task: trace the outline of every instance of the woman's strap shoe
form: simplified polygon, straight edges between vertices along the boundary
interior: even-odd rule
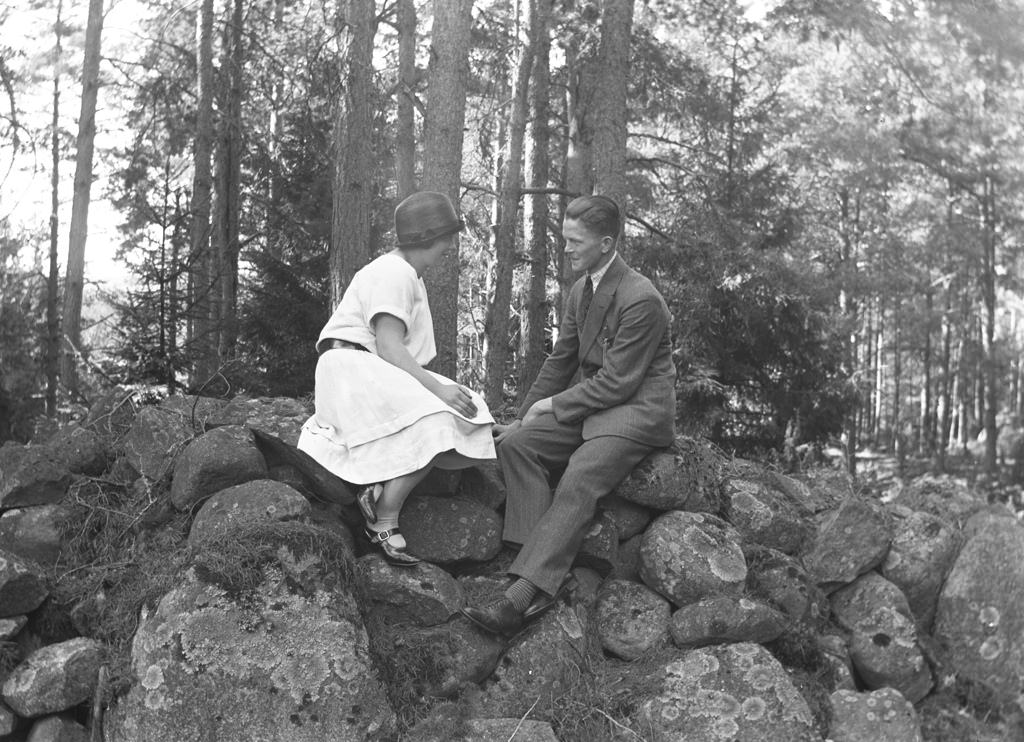
[[[367,485],[360,489],[356,497],[356,502],[361,513],[367,524],[372,524],[377,523],[376,502],[380,495],[380,491],[381,485],[379,483]]]
[[[422,560],[408,553],[405,548],[398,548],[392,545],[388,541],[392,536],[400,534],[398,527],[379,531],[374,531],[368,528],[363,530],[371,545],[379,549],[385,561],[393,566],[410,567],[422,562]]]

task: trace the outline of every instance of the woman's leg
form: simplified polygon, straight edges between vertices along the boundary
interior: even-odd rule
[[[435,467],[448,470],[463,469],[475,465],[479,461],[452,450],[436,455],[423,469],[383,482],[383,491],[376,503],[377,522],[366,527],[378,532],[383,530],[397,527],[399,514],[408,496],[415,486]],[[400,549],[407,545],[401,533],[389,538],[389,543]]]

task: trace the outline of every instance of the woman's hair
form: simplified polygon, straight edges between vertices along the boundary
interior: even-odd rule
[[[567,219],[579,220],[593,232],[603,237],[609,236],[617,240],[621,226],[621,219],[619,207],[612,199],[601,195],[584,195],[576,198],[569,203],[563,217]]]

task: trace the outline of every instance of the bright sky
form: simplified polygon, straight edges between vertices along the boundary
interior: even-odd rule
[[[0,218],[8,218],[13,231],[39,236],[30,245],[41,244],[44,257],[48,253],[51,182],[50,122],[52,118],[54,25],[57,6],[36,10],[17,2],[3,23],[3,41],[17,53],[10,65],[17,74],[42,76],[34,85],[21,85],[16,92],[20,121],[36,139],[28,141],[23,133],[22,148],[15,154],[11,141],[0,141]],[[120,237],[116,227],[119,217],[109,197],[110,178],[104,167],[104,151],[127,143],[119,112],[111,105],[109,89],[100,88],[96,118],[97,123],[85,271],[86,282],[103,282],[109,288],[124,286],[129,277],[114,258]],[[103,33],[103,56],[124,58],[138,47],[136,32],[141,5],[133,0],[116,0],[108,6]],[[59,258],[62,276],[65,269],[75,167],[74,159],[64,159],[59,163]],[[73,141],[77,134],[81,91],[78,78],[66,73],[62,76],[60,107],[61,126],[70,138],[68,156],[73,158]],[[87,0],[64,0],[64,19],[84,29],[87,16]],[[81,44],[63,41],[65,62],[81,68]],[[100,75],[111,75],[111,65],[104,59]]]

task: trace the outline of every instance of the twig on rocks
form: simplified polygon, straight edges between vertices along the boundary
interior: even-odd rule
[[[593,709],[606,718],[610,722],[621,730],[630,734],[635,738],[642,741],[643,739],[638,733],[617,721],[600,708]]]
[[[523,723],[533,711],[540,699],[539,695],[527,711],[520,719],[512,733],[506,742],[511,742],[518,732]]]
[[[90,722],[90,733],[89,742],[102,742],[103,699],[106,691],[108,669],[106,664],[102,664],[98,671],[97,682],[93,700]]]

